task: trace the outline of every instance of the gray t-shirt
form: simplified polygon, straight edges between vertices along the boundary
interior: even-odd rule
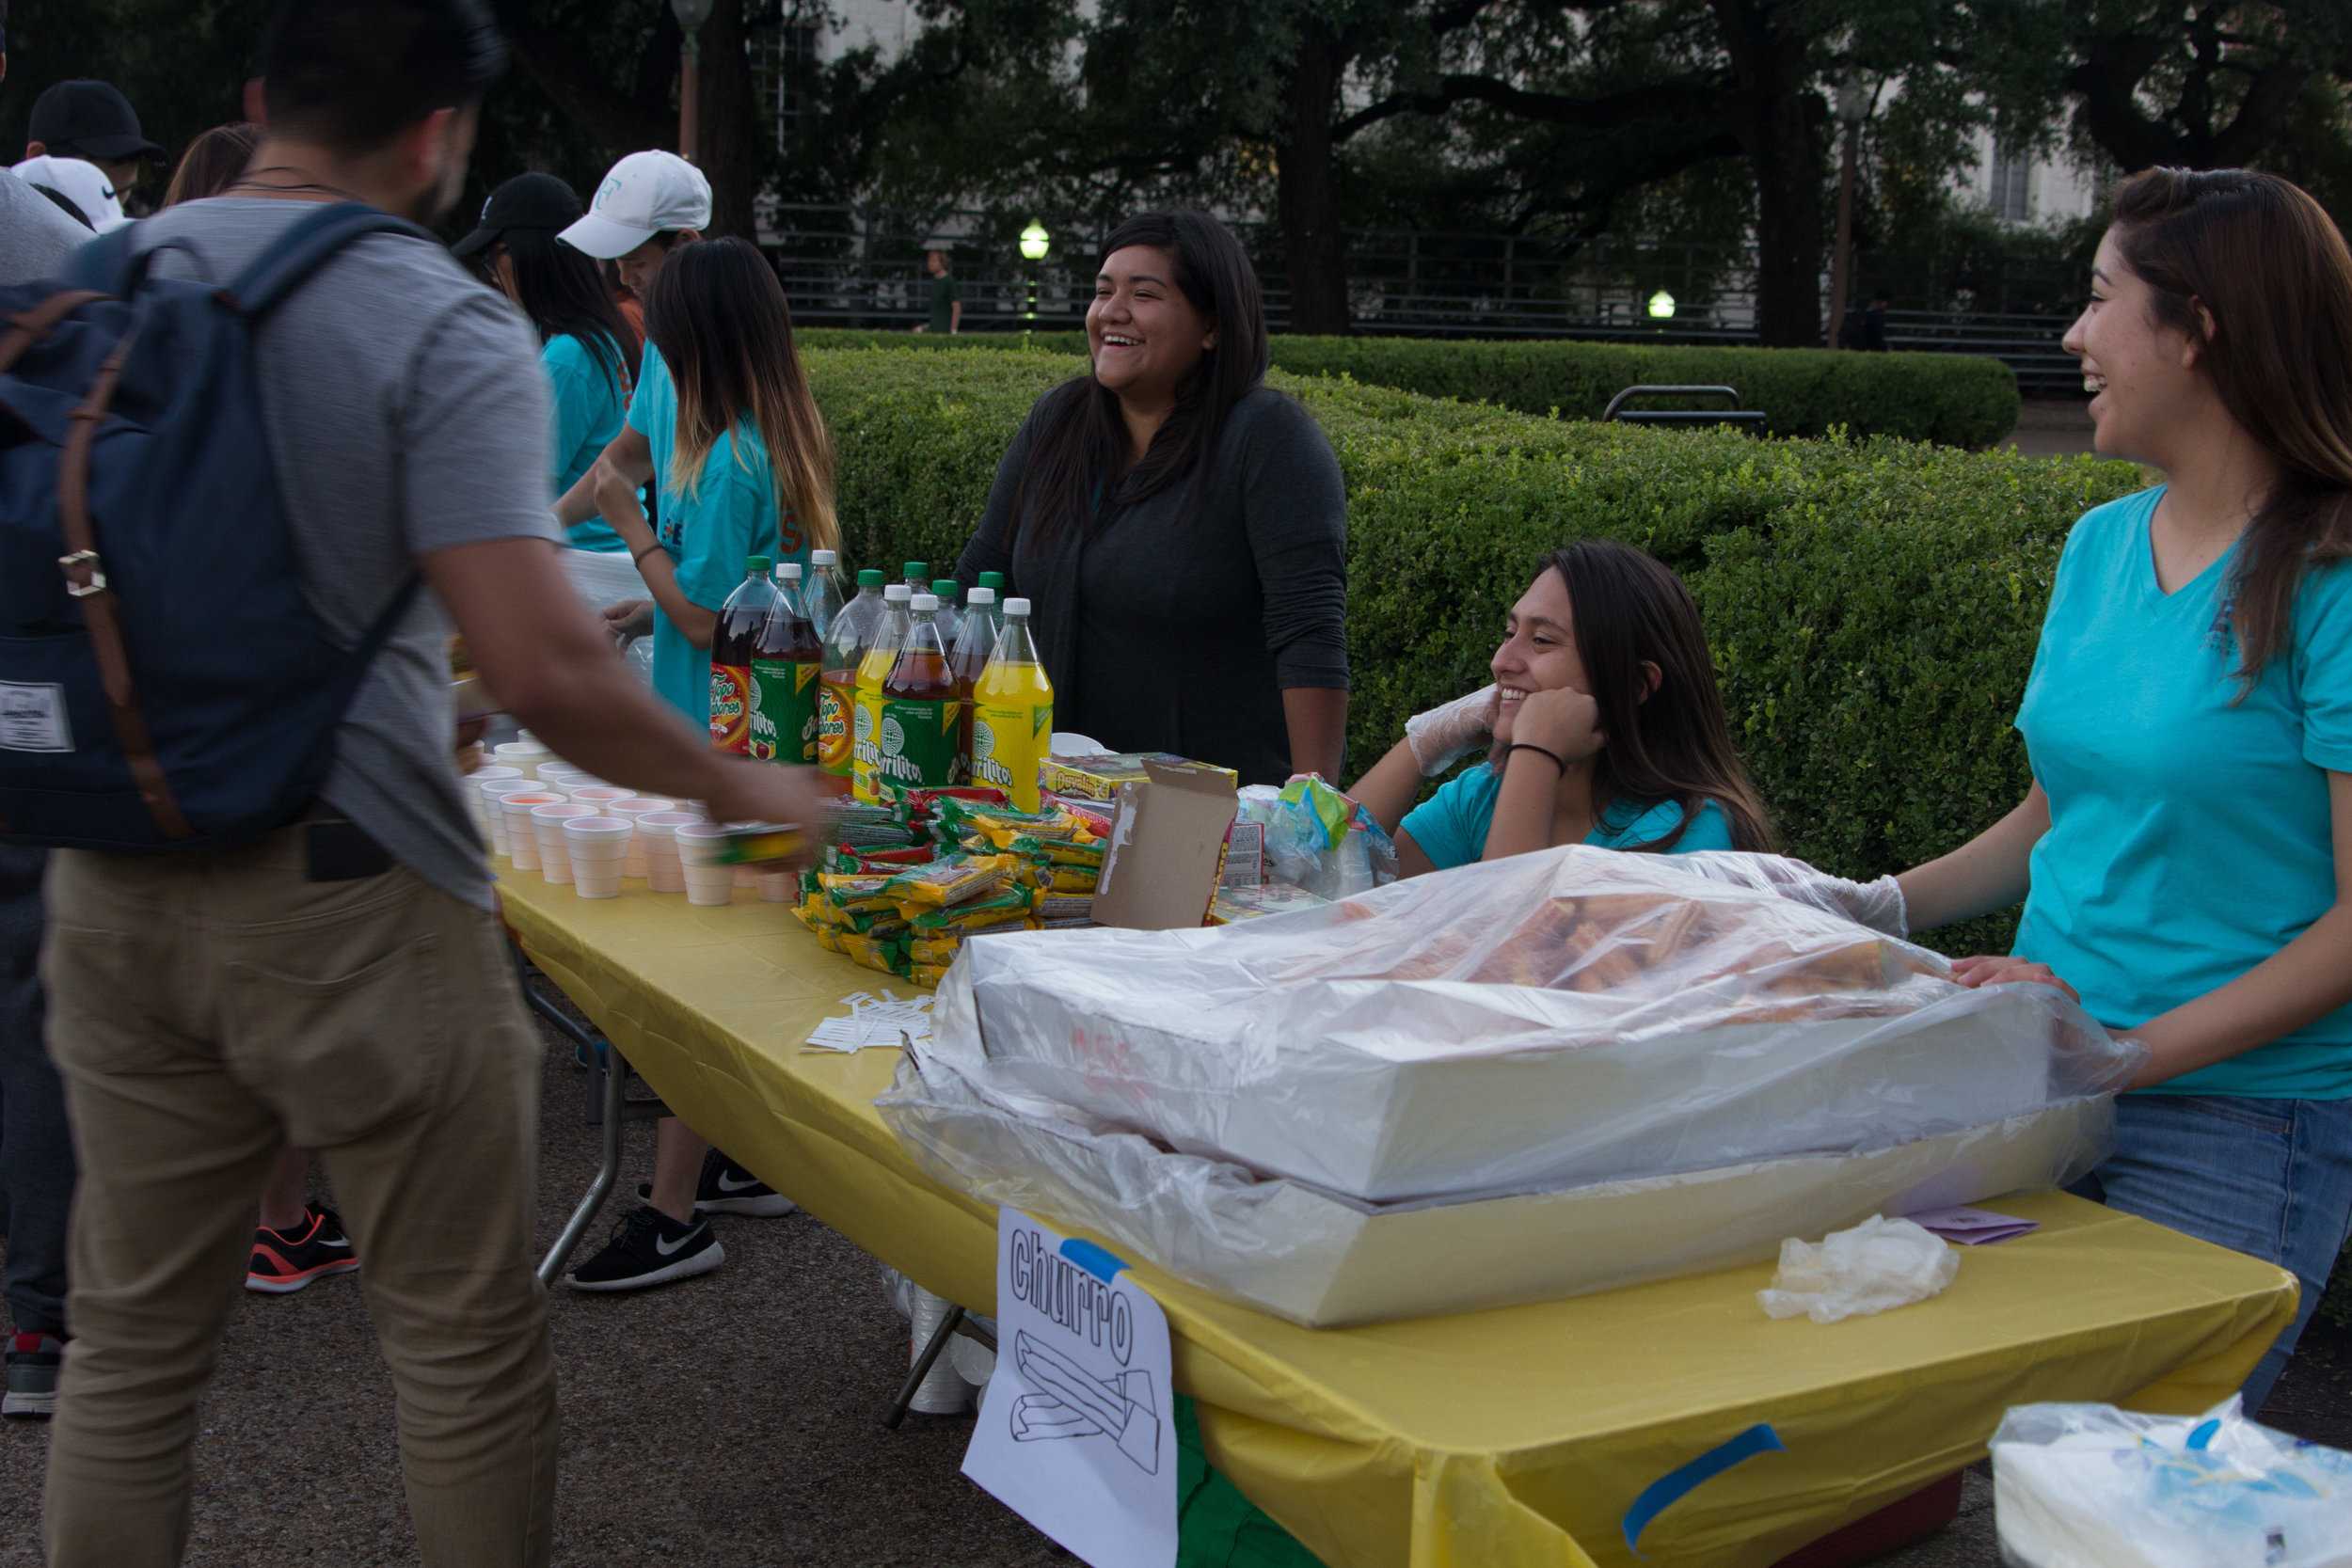
[[[468,275],[439,245],[394,234],[365,237],[326,263],[263,323],[258,343],[264,421],[309,600],[334,637],[355,645],[426,554],[469,543],[520,537],[560,542],[548,492],[548,397],[532,332],[507,302]],[[473,829],[455,768],[444,609],[427,589],[377,657],[341,727],[324,797],[406,866],[453,895],[485,908],[491,903],[485,851]],[[182,252],[158,260],[159,268],[226,283],[317,205],[284,199],[224,198],[180,205],[144,222],[145,245],[174,238],[194,246],[202,265]]]
[[[0,285],[20,284],[57,277],[67,257],[83,242],[92,238],[90,230],[75,222],[27,182],[12,176],[0,181]]]

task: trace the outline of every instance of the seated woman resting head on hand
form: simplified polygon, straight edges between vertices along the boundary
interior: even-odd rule
[[[1733,746],[1696,608],[1681,579],[1653,557],[1619,543],[1585,542],[1553,553],[1509,611],[1502,641],[1491,662],[1495,685],[1408,721],[1406,735],[1356,786],[1353,795],[1397,838],[1402,873],[1408,876],[1570,844],[1669,853],[1712,849],[1770,850],[1773,836],[1761,802]],[[1491,738],[1491,755],[1414,807],[1420,786]]]

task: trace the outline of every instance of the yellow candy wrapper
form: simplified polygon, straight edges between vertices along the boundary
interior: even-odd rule
[[[957,906],[975,899],[1006,883],[1019,864],[1009,855],[942,861],[910,868],[889,879],[882,892],[903,910]]]

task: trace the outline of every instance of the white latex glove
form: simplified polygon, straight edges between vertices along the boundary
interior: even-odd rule
[[[1827,875],[1799,859],[1767,854],[1712,852],[1685,858],[1685,864],[1719,880],[1749,885],[1851,920],[1890,936],[1906,939],[1909,935],[1907,904],[1897,879],[1890,875],[1864,884]]]
[[[1491,684],[1477,691],[1407,719],[1404,733],[1423,778],[1438,777],[1489,738],[1496,688]]]

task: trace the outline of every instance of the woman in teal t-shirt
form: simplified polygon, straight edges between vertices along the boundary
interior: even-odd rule
[[[2150,1058],[2119,1105],[2116,1149],[2085,1189],[2113,1206],[2291,1269],[2302,1282],[2301,1310],[2245,1386],[2247,1410],[2260,1411],[2352,1233],[2352,262],[2327,214],[2294,185],[2262,173],[2153,170],[2125,182],[2095,262],[2093,297],[2064,341],[2082,361],[2099,451],[2161,468],[2167,484],[2089,512],[2067,538],[2019,717],[2035,783],[2020,807],[1963,848],[1899,879],[1916,929],[2026,904],[2012,955],[1961,962],[1967,984],[2038,980],[2075,991],[2093,1017],[2146,1044]]]
[[[1613,542],[1588,541],[1553,553],[1511,610],[1491,665],[1494,686],[1409,721],[1404,737],[1354,786],[1354,797],[1397,838],[1401,872],[1407,877],[1570,843],[1665,853],[1772,847],[1768,816],[1732,743],[1695,604],[1676,574],[1642,551]],[[1491,754],[1414,807],[1424,778],[1438,776],[1491,736]]]
[[[570,521],[585,492],[628,546],[652,597],[609,608],[607,617],[622,634],[654,636],[653,683],[658,692],[699,729],[708,726],[710,649],[720,610],[754,554],[806,563],[809,549],[838,547],[833,497],[834,448],[793,344],[788,304],[774,272],[755,247],[738,238],[679,245],[666,258],[645,301],[648,344],[626,426],[585,482],[559,505],[558,520]],[[636,489],[649,478],[655,483],[661,511],[658,534],[636,503]]]
[[[529,319],[542,341],[542,365],[551,391],[550,493],[561,498],[583,476],[621,430],[636,379],[642,345],[614,303],[594,261],[556,238],[583,210],[569,185],[552,175],[530,172],[501,184],[485,204],[480,227],[453,247],[461,258],[479,259],[485,275]],[[573,547],[616,553],[624,547],[620,536],[600,518],[592,517],[566,530]]]

